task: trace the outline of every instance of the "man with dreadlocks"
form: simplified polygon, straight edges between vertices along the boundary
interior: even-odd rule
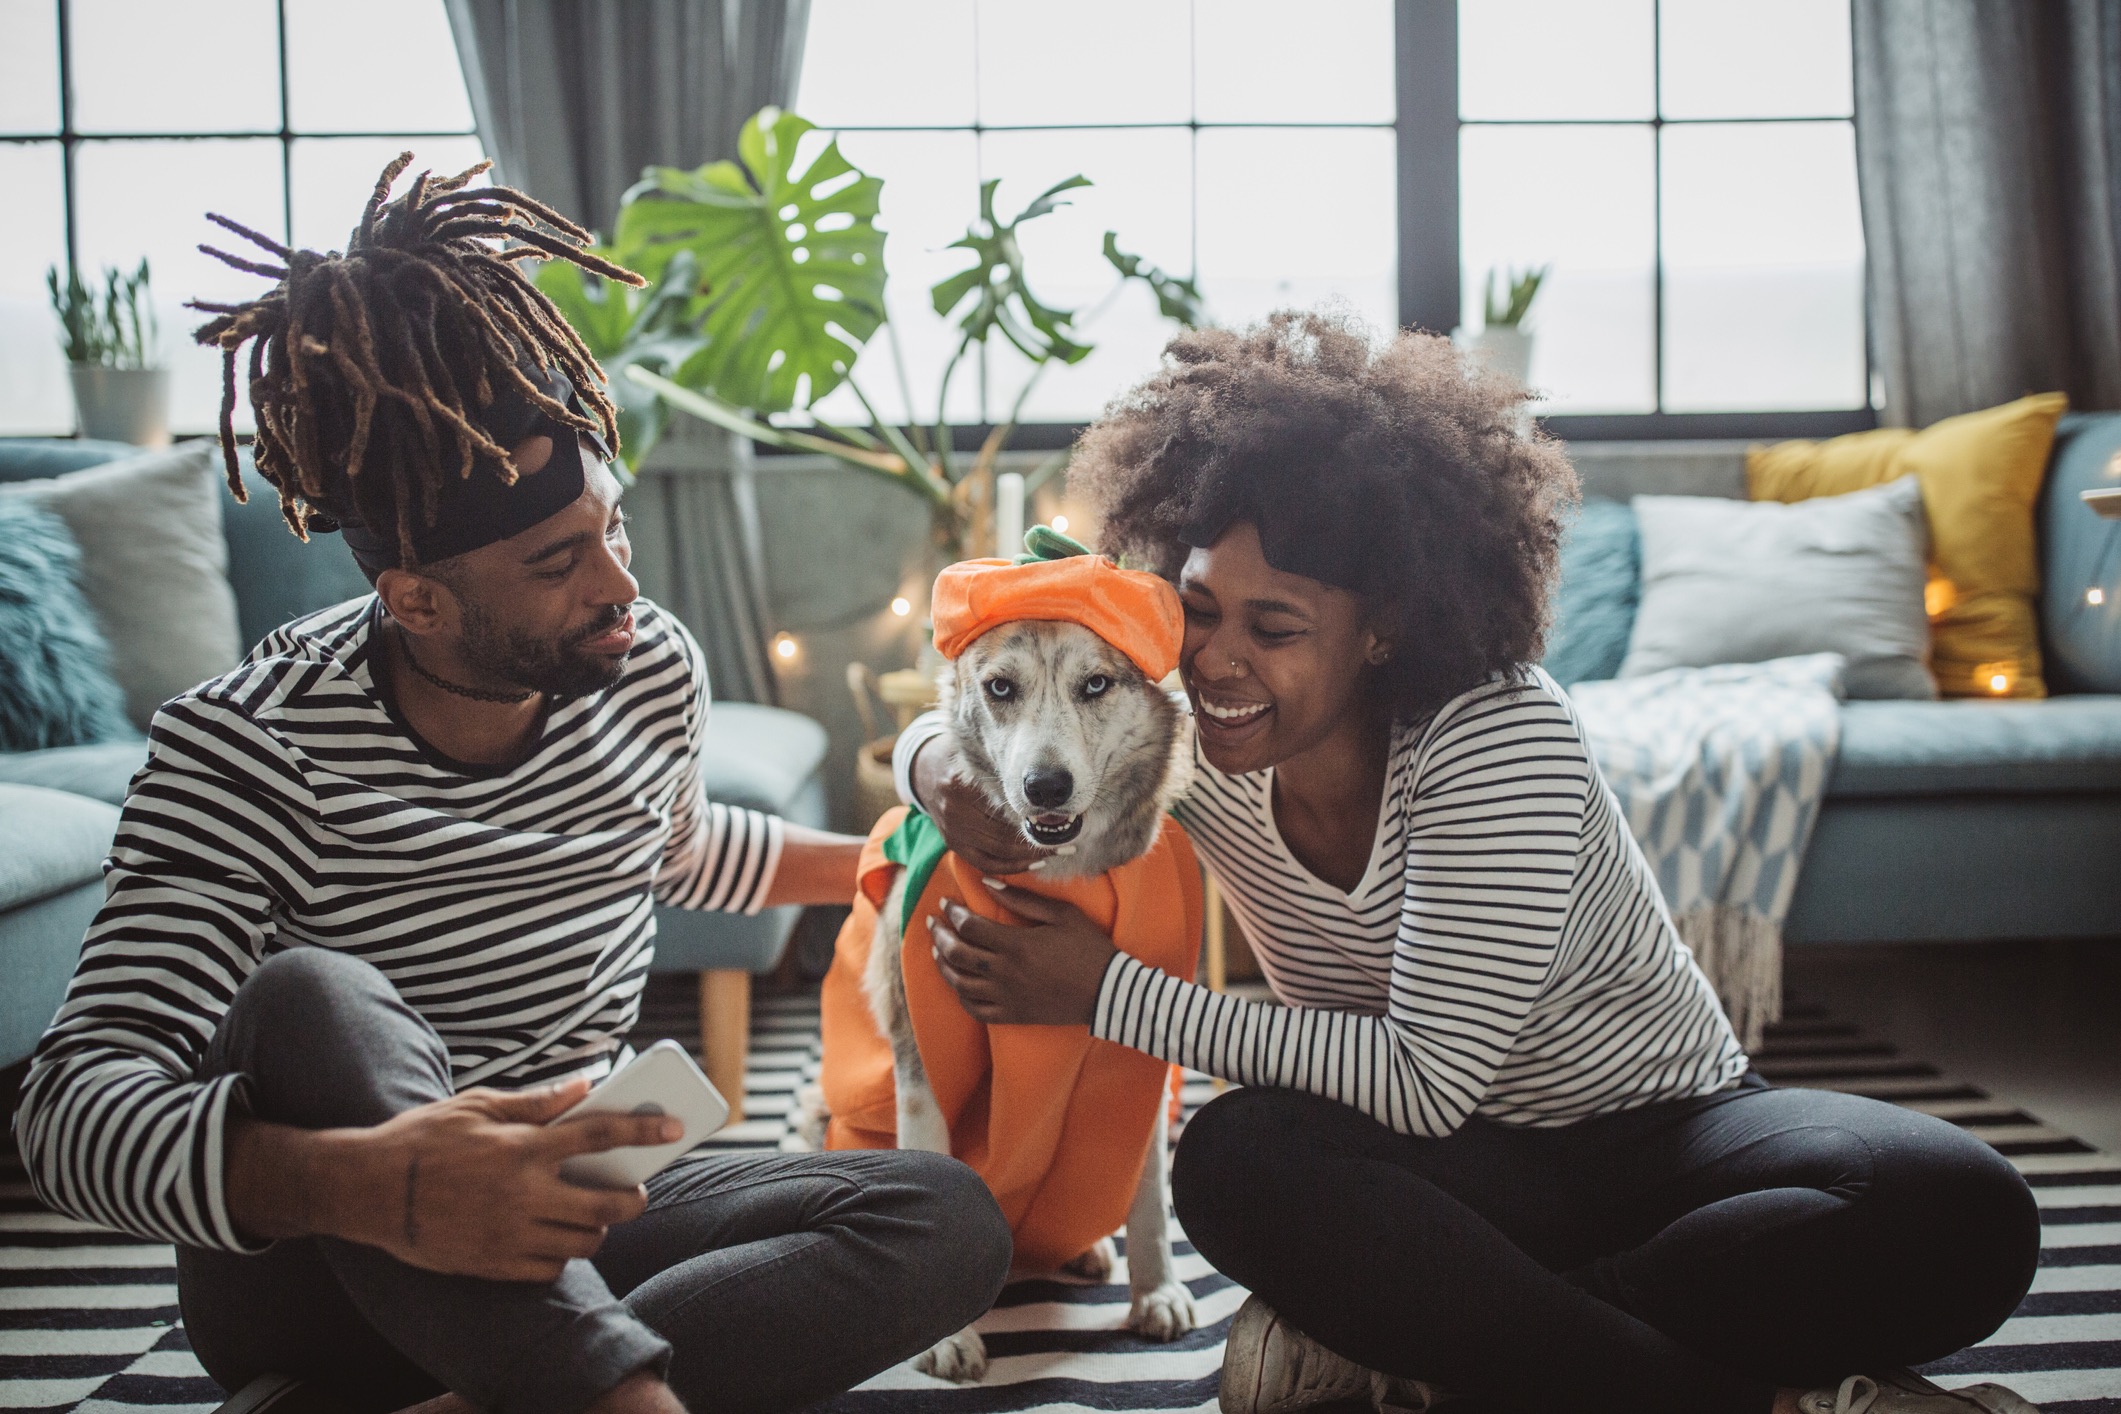
[[[344,254],[293,250],[217,216],[273,260],[209,253],[276,282],[256,301],[213,307],[197,338],[224,351],[222,434],[232,491],[242,497],[232,426],[239,352],[246,343],[257,463],[297,535],[337,531],[376,592],[276,630],[235,670],[163,706],[107,865],[108,900],[89,931],[69,996],[33,1059],[16,1126],[36,1191],[61,1211],[175,1245],[190,1343],[225,1388],[279,1375],[376,1411],[424,1400],[505,1411],[796,1409],[914,1354],[987,1310],[1007,1269],[1010,1235],[985,1185],[953,1160],[916,1152],[689,1156],[631,1192],[574,1188],[556,1173],[569,1154],[665,1141],[671,1119],[614,1116],[547,1126],[622,1058],[652,953],[654,903],[741,911],[851,898],[860,843],[705,800],[697,762],[710,707],[700,651],[681,625],[638,596],[610,458],[617,435],[600,368],[514,262],[544,256],[638,283],[584,248],[589,235],[522,193],[422,175],[392,201],[410,153],[387,166]]]

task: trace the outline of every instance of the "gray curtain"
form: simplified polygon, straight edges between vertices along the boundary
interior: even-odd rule
[[[808,16],[808,0],[447,0],[478,129],[502,179],[537,196],[579,222],[608,234],[621,196],[651,164],[690,167],[733,155],[740,125],[760,107],[793,102]],[[749,445],[704,428],[685,428],[654,454],[627,500],[637,534],[637,569],[646,594],[676,614],[702,641],[717,698],[772,702],[777,695],[765,645],[768,621],[756,505],[751,491]]]
[[[1916,426],[2037,391],[2065,390],[2078,408],[2121,407],[2121,15],[2121,0],[1854,0],[1856,142],[1870,276],[1871,335],[1889,423]]]

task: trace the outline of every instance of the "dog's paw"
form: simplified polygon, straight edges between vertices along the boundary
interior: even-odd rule
[[[823,1151],[830,1117],[820,1084],[812,1083],[800,1087],[795,1094],[794,1103],[788,1118],[788,1130],[780,1142],[780,1151],[802,1153]]]
[[[1112,1238],[1108,1236],[1100,1239],[1088,1249],[1064,1265],[1062,1271],[1100,1283],[1108,1281],[1116,1268],[1118,1258],[1116,1246]]]
[[[1187,1287],[1174,1278],[1148,1291],[1134,1293],[1126,1326],[1148,1339],[1163,1342],[1172,1341],[1196,1328],[1198,1321],[1193,1299]]]
[[[983,1340],[977,1331],[969,1327],[935,1344],[914,1359],[914,1367],[922,1373],[960,1383],[976,1382],[984,1376],[987,1366],[987,1356]]]

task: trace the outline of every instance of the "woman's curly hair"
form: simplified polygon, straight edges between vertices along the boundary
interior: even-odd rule
[[[1374,683],[1396,716],[1417,718],[1473,686],[1540,658],[1564,520],[1577,500],[1577,478],[1558,442],[1529,427],[1523,387],[1468,361],[1442,337],[1405,331],[1379,346],[1359,321],[1346,314],[1284,311],[1247,330],[1205,329],[1186,332],[1167,345],[1163,369],[1114,403],[1079,439],[1069,486],[1102,517],[1101,549],[1173,578],[1186,556],[1182,531],[1218,506],[1287,507],[1309,537],[1324,536],[1333,559],[1359,568],[1360,591],[1380,621],[1395,626],[1395,649]]]

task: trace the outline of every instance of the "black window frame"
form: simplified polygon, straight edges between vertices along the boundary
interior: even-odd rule
[[[291,127],[286,0],[274,0],[279,116],[279,127],[223,131],[150,132],[82,132],[75,127],[73,91],[72,0],[51,0],[56,16],[55,61],[58,67],[59,130],[34,132],[0,131],[0,143],[29,146],[57,143],[60,148],[65,259],[69,270],[79,271],[77,228],[77,151],[83,143],[147,141],[161,142],[278,140],[280,148],[282,191],[280,240],[288,240],[293,230],[292,164],[294,145],[299,140],[365,139],[415,142],[430,139],[473,137],[485,141],[475,126],[454,130],[318,131]]]
[[[1400,326],[1447,333],[1459,325],[1462,306],[1458,86],[1459,0],[1393,0],[1394,36],[1397,251],[1397,312]],[[1553,414],[1540,419],[1540,426],[1567,441],[1774,439],[1832,437],[1878,426],[1878,411],[1869,405],[1845,409]],[[1653,384],[1658,402],[1663,399],[1664,286],[1660,212],[1653,284]],[[1027,450],[1056,450],[1070,445],[1084,424],[1026,423],[1016,429],[1011,446]],[[1052,125],[1072,127],[1379,127],[1364,123],[1204,124],[1194,123]],[[850,125],[843,130],[989,131],[1010,129],[976,123],[961,125]],[[991,425],[955,428],[952,439],[968,450],[982,444]],[[1665,119],[1659,106],[1648,119],[1624,120],[1653,128],[1709,120]],[[1657,0],[1652,0],[1652,42],[1661,31]],[[1866,314],[1866,389],[1872,371]]]
[[[1393,0],[1396,146],[1398,319],[1401,326],[1446,332],[1458,325],[1461,305],[1458,72],[1458,0]],[[55,10],[60,124],[57,132],[0,132],[0,142],[15,144],[57,143],[60,149],[65,252],[69,269],[78,269],[76,153],[83,142],[278,140],[282,171],[281,239],[293,232],[292,157],[297,140],[483,138],[477,129],[321,132],[294,128],[290,119],[286,0],[275,0],[279,128],[178,133],[78,131],[73,112],[72,0],[51,0]],[[1572,440],[1827,437],[1879,425],[1875,407],[1853,409],[1703,413],[1552,414],[1541,421],[1551,433]],[[1012,444],[1027,449],[1056,449],[1071,444],[1083,423],[1027,423],[1019,428]],[[1315,127],[1382,128],[1376,123],[1279,123],[1203,124],[1193,118],[1184,123],[1048,125],[1091,128]],[[1656,397],[1663,399],[1663,271],[1660,220],[1653,337]],[[976,123],[938,126],[933,130],[1008,131],[1009,127]],[[960,428],[955,437],[977,447],[990,428]],[[1655,113],[1645,122],[1655,129],[1670,121]]]
[[[1398,196],[1401,325],[1444,332],[1458,325],[1462,308],[1460,226],[1458,55],[1458,0],[1394,0],[1399,151]],[[1567,440],[1778,439],[1833,436],[1878,426],[1877,410],[1869,405],[1850,409],[1676,413],[1553,414],[1539,420],[1548,431]],[[1653,389],[1660,406],[1663,400],[1664,298],[1665,281],[1661,211],[1657,220],[1653,292]],[[1658,104],[1647,120],[1625,120],[1657,130],[1679,122],[1732,120],[1666,120]],[[1652,43],[1662,34],[1658,0],[1652,0]],[[1866,310],[1866,389],[1871,385],[1872,362]]]

